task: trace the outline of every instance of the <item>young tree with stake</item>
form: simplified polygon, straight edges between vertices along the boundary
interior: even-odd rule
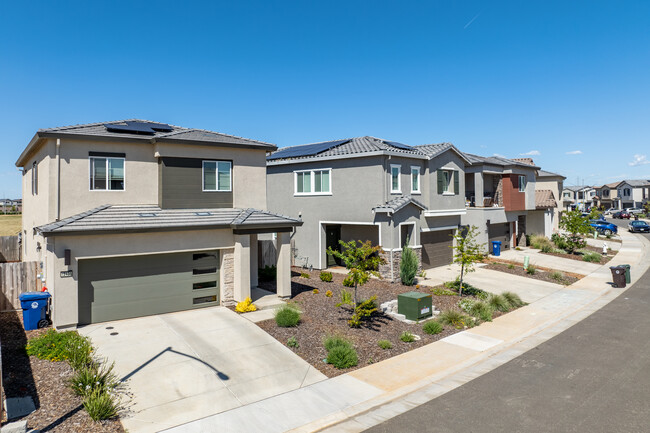
[[[477,242],[476,238],[478,234],[478,229],[475,225],[470,227],[463,227],[457,231],[454,237],[454,244],[452,247],[454,251],[454,258],[453,262],[461,265],[459,291],[459,295],[462,296],[463,290],[463,279],[465,274],[474,271],[474,263],[482,261],[484,254],[484,248],[485,244],[481,244]]]

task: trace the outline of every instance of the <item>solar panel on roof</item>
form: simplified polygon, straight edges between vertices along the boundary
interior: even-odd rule
[[[268,157],[267,160],[281,159],[308,156],[312,156],[331,149],[342,144],[344,144],[350,141],[350,138],[345,140],[340,140],[297,146],[279,150]]]
[[[385,143],[389,144],[389,145],[400,149],[407,150],[414,150],[414,148],[410,146],[397,142],[389,141],[385,141]]]
[[[151,135],[153,135],[157,132],[172,132],[172,127],[166,124],[147,122],[138,122],[128,121],[123,124],[104,124],[108,132],[129,133]]]

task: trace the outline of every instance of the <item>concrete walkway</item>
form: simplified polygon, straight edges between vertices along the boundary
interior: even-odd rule
[[[528,305],[480,326],[451,336],[428,345],[381,362],[301,389],[189,423],[169,430],[175,432],[214,432],[218,431],[239,432],[305,432],[320,431],[343,432],[360,432],[426,402],[494,369],[558,334],[605,305],[626,290],[611,287],[610,265],[628,263],[632,265],[632,281],[636,281],[650,266],[650,242],[644,238],[622,232],[623,245],[619,254],[607,265],[594,267],[590,274],[572,286],[557,288]],[[555,260],[547,266],[556,269]],[[577,266],[591,265],[575,261]]]

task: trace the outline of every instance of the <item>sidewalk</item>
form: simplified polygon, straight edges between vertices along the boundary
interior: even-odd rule
[[[586,277],[569,287],[561,287],[545,295],[539,294],[535,302],[478,327],[458,333],[428,345],[367,367],[290,392],[167,430],[171,432],[211,432],[215,431],[236,432],[309,432],[322,430],[336,432],[360,432],[445,393],[496,368],[558,334],[605,305],[626,290],[612,288],[609,266],[626,263],[632,264],[632,284],[650,267],[650,243],[646,238],[622,232],[623,245],[618,255],[609,263],[594,270]],[[576,268],[591,264],[574,261]],[[558,269],[557,264],[547,266]]]

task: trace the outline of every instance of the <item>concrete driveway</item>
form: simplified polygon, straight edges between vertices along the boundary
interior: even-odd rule
[[[123,425],[130,433],[155,432],[290,391],[324,380],[326,377],[254,324],[223,306],[89,325],[79,329],[80,333],[91,338],[99,355],[115,362],[115,370],[132,395],[128,413],[121,417]]]

